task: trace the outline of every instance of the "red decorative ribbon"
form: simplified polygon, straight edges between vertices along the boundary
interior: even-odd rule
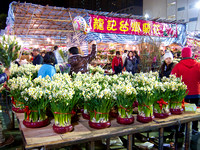
[[[148,108],[150,110],[151,110],[150,107],[151,106],[153,105],[148,105],[144,104],[139,106],[144,106]]]
[[[71,113],[66,113],[54,112],[54,114],[76,114],[76,113],[73,109]]]
[[[96,114],[109,114],[107,113],[96,112],[96,110],[92,111],[95,113],[95,120],[96,118]]]
[[[119,106],[127,112],[131,111],[128,109],[132,109],[130,108],[125,108],[121,105]]]
[[[12,95],[11,100],[12,104],[15,105],[16,105],[16,103],[13,96]]]
[[[182,103],[182,107],[184,107],[185,101],[185,99],[183,99],[182,102],[174,102],[170,101],[170,103],[178,103],[176,104],[181,103]]]
[[[163,104],[164,105],[168,105],[169,104],[162,99],[164,98],[161,98],[159,102],[158,100],[157,103],[159,104],[161,111],[162,109]]]
[[[27,119],[29,122],[29,118],[31,111],[31,109],[30,111],[28,106],[25,106],[24,112],[27,114]]]
[[[24,112],[27,114],[27,120],[29,121],[31,111],[32,112],[39,112],[36,110],[30,110],[28,106],[25,106]]]

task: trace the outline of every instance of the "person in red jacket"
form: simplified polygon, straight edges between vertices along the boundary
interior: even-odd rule
[[[186,47],[182,49],[182,54],[181,52],[182,58],[182,60],[177,64],[176,64],[171,73],[176,75],[176,77],[181,77],[182,75],[182,80],[187,86],[187,91],[188,93],[186,97],[185,96],[185,101],[190,103],[194,103],[198,106],[200,106],[200,63],[196,61],[196,60],[192,58],[192,52],[190,48],[188,47]],[[193,134],[197,133],[199,133],[195,131],[198,131],[198,121],[194,121],[192,126],[193,130]]]
[[[120,52],[118,51],[116,51],[116,56],[113,58],[112,63],[112,69],[115,74],[118,74],[122,72],[123,62],[122,63],[122,58],[120,56]]]

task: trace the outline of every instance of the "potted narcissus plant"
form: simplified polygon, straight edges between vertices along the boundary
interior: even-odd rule
[[[51,92],[48,90],[46,86],[51,82],[51,80],[49,76],[45,77],[47,78],[43,78],[39,77],[33,80],[31,85],[23,90],[21,93],[25,101],[24,102],[25,107],[24,112],[24,118],[23,123],[26,127],[33,128],[41,127],[45,126],[49,124],[49,120],[46,114],[46,109],[49,102],[49,96]]]
[[[169,106],[170,94],[171,90],[168,88],[170,87],[169,82],[161,82],[155,81],[154,88],[155,101],[154,106],[154,116],[157,118],[165,118],[169,116],[171,114],[169,110]]]
[[[109,127],[111,124],[110,120],[109,119],[109,113],[114,104],[114,100],[116,97],[116,93],[113,88],[113,87],[109,85],[106,77],[97,73],[98,74],[95,74],[90,85],[90,86],[87,87],[83,95],[84,95],[85,100],[87,100],[87,102],[86,104],[90,114],[89,126],[96,129],[100,129]]]
[[[113,86],[117,94],[116,95],[117,98],[116,101],[118,109],[118,114],[119,114],[117,118],[117,122],[121,124],[130,124],[134,122],[134,118],[132,114],[133,112],[133,104],[136,99],[136,90],[132,85],[129,80],[125,80],[122,84],[114,84]]]
[[[184,99],[187,94],[187,87],[181,80],[181,78],[175,78],[175,76],[170,78],[172,79],[172,80],[170,84],[171,85],[170,102],[170,112],[173,114],[178,114],[176,115],[182,114],[183,110],[183,105],[182,107],[184,100]]]
[[[10,92],[9,90],[11,98],[12,106],[12,111],[13,111],[17,113],[24,113],[24,109],[25,107],[24,103],[25,99],[24,98],[21,94],[24,90],[32,85],[32,83],[29,78],[22,76],[24,77],[20,77],[9,79],[8,82],[8,86],[10,90]]]
[[[51,90],[51,92],[49,96],[49,101],[52,113],[53,113],[55,122],[54,121],[53,128],[54,132],[61,134],[72,131],[73,130],[73,126],[71,123],[71,121],[73,113],[73,109],[78,100],[77,97],[74,97],[75,92],[73,87],[71,86],[73,85],[71,79],[69,75],[64,73],[63,75],[61,74],[57,74],[52,77],[52,79],[51,84],[54,86],[49,87]]]

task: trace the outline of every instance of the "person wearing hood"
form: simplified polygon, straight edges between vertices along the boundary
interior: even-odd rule
[[[164,57],[164,61],[162,65],[161,66],[159,73],[159,77],[162,78],[163,76],[168,77],[169,77],[170,74],[175,65],[175,63],[173,63],[173,56],[171,52],[166,52],[163,57]]]
[[[83,56],[79,54],[78,49],[77,47],[71,47],[69,50],[70,55],[68,59],[68,63],[71,65],[70,74],[72,75],[73,72],[77,73],[79,72],[84,73],[88,72],[88,63],[89,63],[95,58],[97,51],[96,44],[93,44],[92,46],[92,50],[90,54],[86,56]]]
[[[186,97],[185,98],[185,102],[194,103],[198,106],[200,106],[200,63],[196,61],[196,60],[192,58],[192,50],[188,47],[184,47],[181,54],[182,56],[182,60],[177,64],[176,64],[171,73],[176,75],[176,77],[181,77],[182,75],[182,80],[187,86],[187,91],[188,93]],[[194,121],[192,126],[193,132],[191,133],[195,134],[198,133],[198,121]]]

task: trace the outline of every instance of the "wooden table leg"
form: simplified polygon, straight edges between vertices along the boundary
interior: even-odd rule
[[[132,137],[132,145],[135,145],[135,134],[133,134]]]
[[[11,125],[11,129],[14,129],[15,127],[15,115],[12,111],[12,116]]]
[[[188,150],[190,147],[190,122],[186,123],[185,127],[186,125],[185,134],[185,150]]]
[[[96,142],[92,141],[90,143],[90,150],[95,150],[95,143]]]
[[[178,146],[178,135],[179,131],[178,130],[179,126],[176,126],[175,129],[175,140],[174,144],[175,150],[177,150]]]
[[[165,129],[161,128],[159,130],[159,143],[158,148],[159,150],[163,150],[163,140],[164,130]]]
[[[106,139],[106,149],[109,150],[110,150],[110,138]]]
[[[127,146],[127,150],[132,150],[132,135],[128,135],[128,136],[127,140],[128,138],[127,143],[128,141]]]

